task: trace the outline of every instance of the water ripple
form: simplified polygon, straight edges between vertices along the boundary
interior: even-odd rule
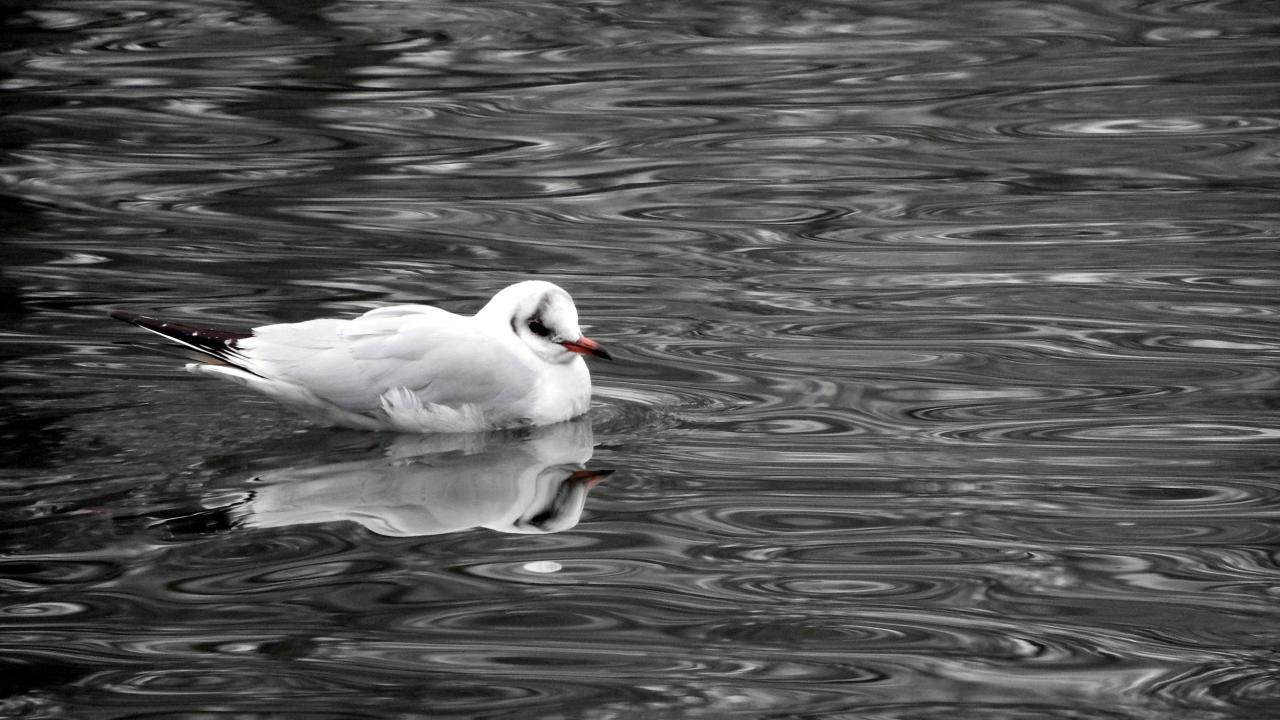
[[[0,483],[0,620],[6,717],[207,714],[385,717],[618,717],[1257,718],[1275,705],[1277,360],[1275,242],[1274,15],[1251,3],[763,3],[329,3],[139,2],[126,7],[35,4],[7,17],[6,187],[0,431],[9,472]],[[560,512],[525,512],[539,495],[513,478],[534,438],[430,447],[310,428],[267,403],[203,385],[102,319],[106,308],[134,307],[236,327],[420,301],[470,313],[500,285],[533,275],[563,283],[618,362],[592,367],[597,389],[579,455],[616,472],[586,493],[554,492]]]

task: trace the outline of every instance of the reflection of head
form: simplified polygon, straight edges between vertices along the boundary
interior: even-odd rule
[[[594,472],[583,469],[579,466],[559,465],[544,469],[536,479],[534,500],[520,517],[516,518],[508,528],[491,528],[513,533],[552,533],[570,529],[576,525],[584,506],[588,491],[610,471]]]
[[[241,509],[244,524],[261,528],[344,520],[357,522],[377,534],[392,536],[434,535],[482,527],[505,533],[546,533],[567,530],[578,523],[588,491],[603,474],[583,471],[593,449],[590,424],[583,419],[514,433],[437,437],[399,437],[374,457],[338,463],[278,469],[261,475],[262,485]]]

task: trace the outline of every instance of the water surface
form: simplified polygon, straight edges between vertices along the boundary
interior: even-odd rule
[[[3,11],[0,328],[0,715],[18,718],[250,717],[361,718],[1101,718],[1257,720],[1280,706],[1277,263],[1280,65],[1274,8],[1259,2],[471,2],[39,0]],[[563,427],[479,437],[409,438],[311,427],[265,400],[186,374],[147,337],[104,316],[116,307],[234,327],[356,313],[388,303],[424,302],[470,313],[501,285],[535,275],[563,284],[617,363],[593,365],[597,397],[588,418]]]

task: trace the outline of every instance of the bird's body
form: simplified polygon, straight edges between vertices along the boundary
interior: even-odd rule
[[[543,425],[567,420],[588,410],[591,393],[590,374],[581,356],[588,354],[608,358],[608,354],[579,332],[574,302],[563,289],[544,281],[524,281],[500,291],[476,315],[464,316],[424,305],[404,305],[375,309],[353,319],[319,319],[299,323],[268,325],[243,333],[209,330],[117,311],[111,315],[203,352],[208,360],[185,366],[192,372],[230,380],[258,391],[318,423],[363,429],[417,432],[467,432],[525,425]]]

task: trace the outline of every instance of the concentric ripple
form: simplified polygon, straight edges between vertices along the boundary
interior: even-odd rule
[[[1275,11],[1250,2],[653,2],[157,1],[94,4],[33,0],[3,16],[4,259],[0,323],[0,670],[3,717],[612,718],[1260,719],[1280,705],[1277,539],[1280,370]],[[527,505],[535,492],[493,469],[536,443],[538,433],[417,442],[313,427],[265,400],[178,372],[181,362],[104,315],[119,307],[233,328],[354,314],[391,303],[427,303],[470,314],[500,286],[534,276],[562,283],[576,298],[585,331],[609,347],[615,363],[595,363],[589,468],[602,471],[568,527],[538,535],[475,510],[493,479]],[[377,471],[417,501],[387,502],[388,484],[344,482],[351,467]]]

